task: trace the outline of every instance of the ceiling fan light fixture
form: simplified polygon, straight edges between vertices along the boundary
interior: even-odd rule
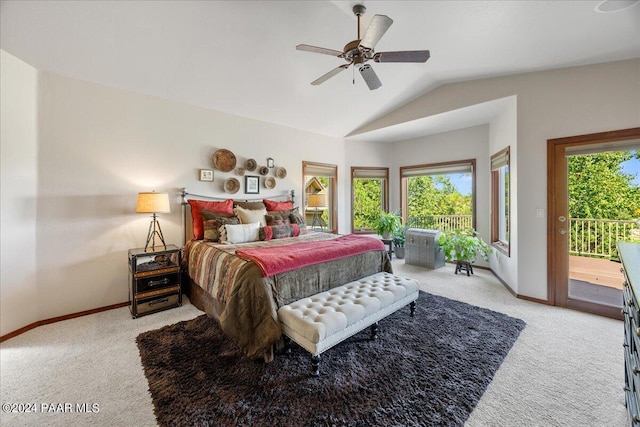
[[[428,50],[416,51],[397,51],[376,53],[374,49],[376,45],[393,23],[392,19],[385,15],[374,15],[363,35],[360,35],[360,18],[366,11],[366,7],[361,4],[355,4],[352,9],[357,18],[357,38],[345,45],[342,52],[336,50],[301,44],[296,46],[297,50],[323,54],[345,59],[347,63],[325,74],[311,83],[314,86],[322,83],[352,65],[359,71],[367,84],[370,90],[378,89],[382,84],[371,66],[365,63],[371,60],[375,62],[415,63],[426,62],[430,55]]]

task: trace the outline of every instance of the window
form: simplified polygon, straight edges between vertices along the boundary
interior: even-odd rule
[[[491,243],[500,251],[510,256],[509,234],[510,230],[509,216],[510,198],[510,153],[509,146],[502,150],[491,157]]]
[[[457,161],[423,165],[409,166],[404,166],[400,168],[402,207],[404,223],[409,227],[432,229],[443,231],[459,229],[463,230],[475,228],[475,159]]]
[[[353,233],[369,233],[374,232],[374,222],[378,216],[381,210],[387,212],[388,210],[388,182],[389,168],[365,167],[351,167],[352,189],[352,209],[351,228]]]
[[[327,231],[337,233],[338,226],[337,211],[337,166],[328,164],[316,163],[303,161],[303,174],[305,182],[304,194],[305,218],[308,227],[317,230]]]

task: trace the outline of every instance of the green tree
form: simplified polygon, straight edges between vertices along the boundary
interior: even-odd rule
[[[635,176],[624,172],[622,163],[632,159],[636,160],[640,158],[637,152],[625,151],[618,151],[594,154],[570,156],[568,160],[569,214],[571,218],[614,220],[632,220],[640,218],[640,187],[633,182]],[[597,221],[576,222],[571,231],[569,245],[571,253],[582,255],[594,253],[610,253],[615,258],[617,240],[633,240],[632,228],[609,227]],[[609,233],[614,233],[612,238],[604,236]]]
[[[426,223],[423,219],[418,226],[431,228],[433,226],[429,221],[429,217],[433,216],[448,215],[472,215],[471,195],[464,195],[460,193],[452,182],[450,176],[446,175],[438,175],[432,176],[428,175],[408,178],[407,186],[408,190],[408,210],[407,215],[409,219],[414,218],[426,218]]]
[[[378,179],[362,178],[354,178],[353,183],[354,199],[353,204],[354,226],[354,230],[369,230],[374,228],[374,223],[382,207],[382,180]]]
[[[636,176],[623,172],[621,164],[629,159],[640,159],[640,153],[628,151],[617,151],[594,154],[571,156],[568,160],[569,213],[572,218],[584,218],[622,220],[628,220],[640,218],[640,187],[632,182]]]
[[[408,179],[408,216],[451,215],[471,215],[471,196],[461,194],[452,183],[450,177],[446,175],[438,175],[436,176],[424,176],[412,177]]]

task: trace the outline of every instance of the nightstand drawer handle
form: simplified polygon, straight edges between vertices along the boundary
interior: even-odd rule
[[[165,303],[169,301],[169,299],[168,298],[164,298],[162,299],[156,300],[149,303],[148,305],[151,306],[157,304]]]
[[[170,279],[169,278],[165,278],[163,279],[154,281],[150,281],[148,282],[148,286],[151,287],[158,286],[167,285],[170,283]]]

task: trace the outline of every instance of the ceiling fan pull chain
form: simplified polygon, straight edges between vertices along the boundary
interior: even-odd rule
[[[353,85],[355,85],[355,67],[352,67],[352,77]]]

